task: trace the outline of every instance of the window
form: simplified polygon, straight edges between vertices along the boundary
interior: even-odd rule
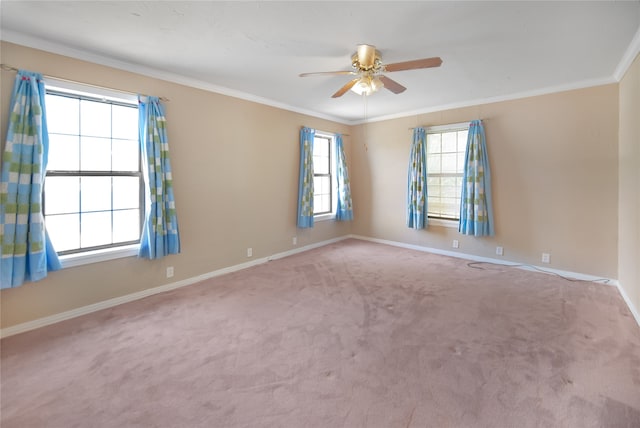
[[[324,215],[328,218],[335,213],[336,202],[335,197],[336,194],[334,181],[335,161],[333,154],[334,144],[334,136],[316,132],[314,140],[313,154],[314,174],[314,216],[317,218]]]
[[[448,125],[427,128],[427,175],[428,203],[428,218],[459,221],[462,185],[468,130],[468,123]]]
[[[59,255],[77,254],[138,244],[144,215],[144,187],[138,138],[138,108],[136,99],[110,97],[90,92],[93,88],[83,88],[82,92],[66,88],[52,87],[47,84],[46,105],[49,136],[49,151],[44,190],[44,213],[47,230],[54,246]]]

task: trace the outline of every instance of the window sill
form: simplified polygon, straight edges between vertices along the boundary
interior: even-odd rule
[[[134,244],[132,245],[119,247],[85,252],[83,253],[64,255],[59,257],[63,269],[66,268],[101,262],[120,258],[137,256],[139,244]]]
[[[336,215],[335,213],[326,213],[328,214],[323,214],[315,216],[314,217],[314,221],[321,221],[334,220]]]
[[[433,226],[440,226],[442,227],[458,229],[459,224],[459,220],[449,220],[443,219],[429,218],[428,221],[428,225]]]

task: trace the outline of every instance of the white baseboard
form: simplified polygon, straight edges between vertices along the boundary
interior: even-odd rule
[[[543,267],[498,259],[478,256],[459,252],[450,251],[399,242],[356,235],[351,235],[352,238],[394,246],[426,252],[454,257],[479,262],[484,262],[515,267],[525,270],[547,273],[578,280],[598,282],[614,286],[617,286],[617,280],[608,278],[598,277],[591,275]]]
[[[629,309],[639,326],[640,326],[640,313],[624,290],[624,289],[619,282],[617,285],[618,290]]]
[[[254,266],[324,246],[347,239],[349,235],[337,238],[331,239],[308,245],[236,265],[231,266],[186,279],[122,296],[60,313],[19,324],[6,328],[0,329],[0,338],[4,338],[77,317],[154,295],[197,283],[211,278],[241,270]]]
[[[591,275],[542,267],[497,259],[477,256],[469,254],[438,249],[399,242],[356,235],[349,235],[352,238],[410,249],[475,261],[491,263],[515,267],[526,270],[552,274],[559,275],[566,278],[603,283],[616,287],[637,323],[640,327],[640,313],[621,286],[618,280],[606,278],[598,277]]]
[[[616,286],[639,326],[640,326],[640,317],[639,313],[617,280],[597,277],[590,275],[517,263],[503,260],[478,256],[399,242],[356,235],[352,234],[308,245],[236,265],[231,266],[186,279],[100,302],[5,328],[0,329],[0,338],[7,337],[101,310],[193,284],[218,276],[238,271],[270,261],[275,260],[351,238],[404,248],[481,262],[485,262],[510,266],[528,270],[559,275],[565,277],[588,281],[604,281],[608,285]]]

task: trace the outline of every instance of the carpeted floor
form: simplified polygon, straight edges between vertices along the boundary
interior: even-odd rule
[[[587,282],[571,282],[555,276],[494,265],[469,266],[464,260],[355,240],[348,240],[184,288],[4,339],[1,344],[1,427],[287,427],[296,428],[327,427],[640,427],[640,328],[613,286]]]

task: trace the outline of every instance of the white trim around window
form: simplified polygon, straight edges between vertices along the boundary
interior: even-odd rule
[[[123,246],[97,250],[59,256],[59,258],[63,268],[73,267],[100,262],[112,260],[120,258],[131,257],[137,256],[139,247],[139,243],[127,246]]]

